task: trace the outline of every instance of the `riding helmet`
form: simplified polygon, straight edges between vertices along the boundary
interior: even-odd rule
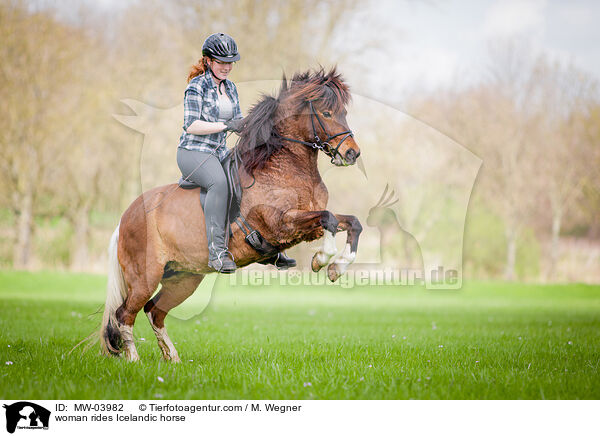
[[[209,36],[205,41],[202,48],[202,54],[223,62],[234,62],[239,60],[240,58],[238,51],[237,45],[232,37],[223,33],[216,33]]]

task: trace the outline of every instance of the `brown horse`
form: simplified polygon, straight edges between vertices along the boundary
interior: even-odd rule
[[[323,70],[296,74],[290,82],[284,78],[278,97],[264,96],[249,112],[240,140],[234,150],[241,158],[239,177],[244,190],[240,209],[247,222],[278,250],[325,236],[323,246],[312,258],[312,270],[319,271],[336,254],[335,235],[338,230],[347,232],[346,250],[327,267],[330,280],[336,281],[355,257],[361,225],[355,216],[334,214],[327,210],[328,192],[318,172],[317,159],[320,150],[330,156],[333,164],[340,166],[354,164],[360,152],[346,121],[346,107],[350,99],[350,92],[335,68],[326,74]],[[164,321],[168,311],[180,304],[193,293],[206,274],[214,271],[207,266],[208,252],[203,212],[199,199],[199,189],[184,190],[173,184],[155,188],[144,193],[134,201],[122,216],[119,225],[113,234],[109,249],[110,268],[105,309],[100,335],[103,353],[115,355],[124,354],[128,360],[139,360],[133,337],[133,325],[138,312],[143,308],[155,333],[164,359],[179,362],[179,356],[165,329]],[[247,243],[240,228],[234,227],[228,246],[238,267],[267,259]],[[162,288],[152,299],[160,282]]]

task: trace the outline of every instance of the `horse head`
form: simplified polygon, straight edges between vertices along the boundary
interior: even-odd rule
[[[326,73],[323,69],[313,72],[307,72],[296,74],[289,83],[284,79],[280,98],[283,113],[295,119],[298,123],[287,130],[293,132],[305,144],[321,150],[331,157],[331,162],[337,166],[351,165],[355,163],[360,154],[360,150],[348,125],[346,118],[347,112],[346,108],[352,98],[348,87],[335,67]]]

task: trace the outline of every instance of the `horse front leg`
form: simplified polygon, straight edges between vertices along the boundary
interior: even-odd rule
[[[328,266],[328,278],[333,282],[337,280],[342,274],[344,274],[350,264],[354,262],[356,255],[360,233],[362,232],[362,226],[359,221],[358,218],[352,215],[345,215],[337,214],[336,217],[339,223],[337,229],[340,231],[346,231],[347,235],[346,244],[343,252],[333,263]]]
[[[327,265],[332,257],[338,252],[335,243],[335,234],[337,233],[339,222],[335,215],[327,210],[315,211],[289,210],[285,213],[283,217],[285,228],[290,229],[292,234],[297,235],[302,235],[304,240],[312,240],[324,235],[323,244],[313,257],[311,263],[312,270],[317,273],[323,266]]]
[[[331,258],[337,254],[337,250],[335,242],[335,233],[325,228],[323,243],[321,247],[315,254],[312,259],[311,263],[311,267],[314,272],[318,272],[324,266],[328,264]]]

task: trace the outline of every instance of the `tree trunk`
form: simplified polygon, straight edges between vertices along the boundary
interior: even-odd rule
[[[507,243],[507,253],[505,269],[504,275],[504,279],[509,281],[513,281],[515,277],[516,251],[517,230],[511,228],[506,231]]]
[[[16,269],[26,269],[29,267],[31,258],[31,244],[33,229],[33,193],[29,190],[27,190],[20,200],[16,225],[16,243],[13,250],[13,267]]]
[[[83,271],[88,267],[89,257],[89,206],[86,205],[78,210],[77,211],[73,221],[74,229],[74,249],[72,250],[71,269],[75,271]]]
[[[595,216],[592,218],[591,223],[589,229],[587,233],[587,237],[590,239],[600,239],[600,216],[598,216],[599,212],[595,212]]]
[[[549,270],[547,275],[550,280],[556,276],[555,272],[558,263],[559,251],[559,241],[562,219],[562,211],[559,209],[554,211],[552,219],[551,248],[550,246],[550,261]]]

